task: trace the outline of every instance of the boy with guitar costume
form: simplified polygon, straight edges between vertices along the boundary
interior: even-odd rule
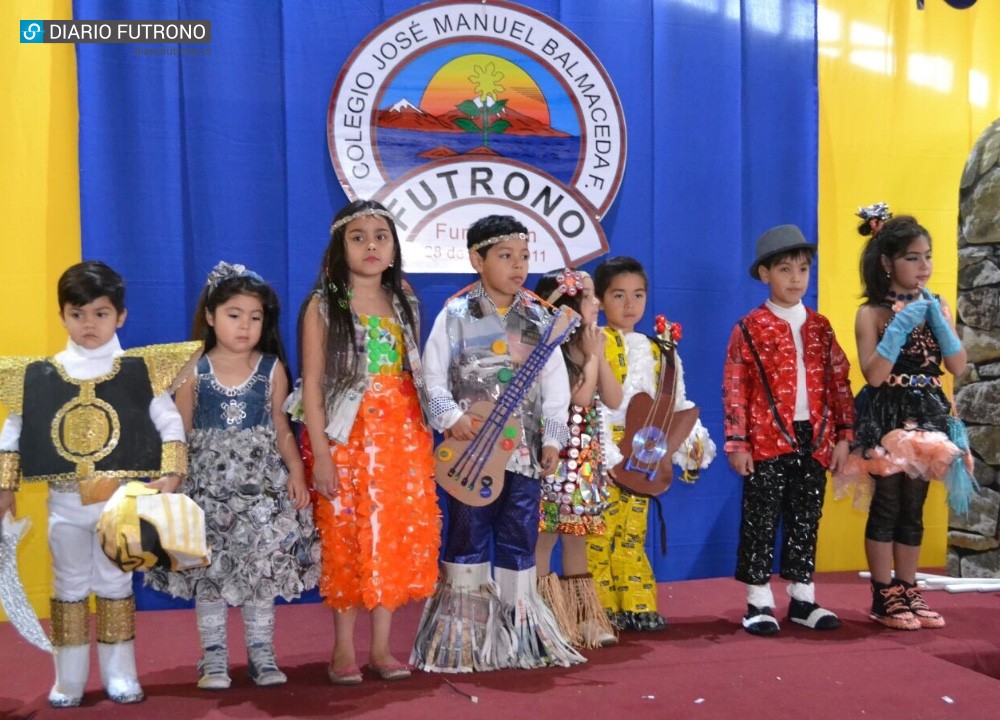
[[[619,447],[626,433],[626,419],[631,401],[641,392],[655,398],[668,389],[657,387],[664,350],[672,352],[678,336],[655,340],[634,330],[644,314],[648,283],[644,269],[636,259],[622,256],[609,259],[597,267],[594,274],[595,293],[600,300],[607,320],[605,351],[607,359],[623,389],[624,399],[616,411],[602,406],[606,464],[613,479],[628,464]],[[666,628],[666,621],[657,611],[656,579],[645,551],[650,495],[634,493],[619,483],[610,489],[609,506],[604,515],[607,528],[603,536],[594,536],[588,540],[588,565],[596,583],[601,603],[613,624],[620,630],[654,631]],[[692,429],[671,457],[664,453],[657,474],[667,476],[671,471],[670,463],[679,464],[685,470],[684,479],[693,483],[699,468],[707,467],[715,455],[715,447],[701,421],[694,421]],[[674,354],[676,379],[673,390],[673,410],[693,409],[694,404],[687,400],[680,358]]]
[[[426,671],[453,672],[483,671],[511,667],[532,668],[555,664],[567,666],[585,661],[561,634],[555,619],[536,591],[535,552],[542,475],[554,471],[560,449],[568,439],[567,412],[570,402],[569,380],[562,354],[549,344],[553,319],[537,297],[522,288],[529,272],[528,230],[512,216],[488,216],[471,225],[467,235],[470,262],[481,279],[448,301],[435,322],[424,349],[424,375],[430,398],[430,423],[449,438],[435,453],[439,464],[438,480],[449,494],[441,580],[434,596],[428,600],[416,637],[410,663]],[[487,454],[511,453],[496,479],[482,472],[459,481],[440,471],[440,465],[454,459],[449,441],[467,442],[494,429],[489,417],[477,417],[473,405],[485,400],[501,405],[506,387],[518,384],[527,392],[508,418],[503,419],[496,447],[487,448]],[[491,577],[490,550],[492,539],[495,566]]]
[[[765,232],[758,240],[750,275],[769,285],[770,299],[741,319],[733,329],[727,350],[723,380],[725,448],[730,466],[743,477],[742,517],[735,578],[747,585],[747,612],[741,621],[748,634],[773,635],[780,631],[772,609],[776,605],[769,585],[778,520],[783,524],[780,576],[790,581],[788,620],[812,629],[831,630],[840,627],[838,616],[816,604],[813,575],[818,527],[822,511],[827,469],[835,473],[846,464],[856,414],[848,377],[849,364],[827,319],[802,304],[816,250],[795,225],[780,225]]]

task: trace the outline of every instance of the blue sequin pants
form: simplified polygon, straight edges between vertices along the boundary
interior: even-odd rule
[[[541,497],[541,482],[537,479],[507,471],[500,495],[493,503],[482,507],[474,507],[447,496],[448,523],[443,560],[448,563],[477,564],[489,561],[491,540],[494,548],[494,563],[496,567],[520,571],[535,567],[535,549],[538,537],[538,510]]]

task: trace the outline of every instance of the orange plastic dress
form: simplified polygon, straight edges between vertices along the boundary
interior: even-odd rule
[[[316,495],[315,522],[321,539],[322,569],[319,587],[325,603],[338,611],[360,606],[370,609],[380,605],[392,610],[409,601],[424,599],[432,595],[437,581],[441,521],[433,477],[432,435],[423,421],[418,397],[410,374],[402,369],[403,343],[400,327],[388,318],[360,316],[368,344],[369,384],[347,443],[330,447],[338,479],[338,492],[333,502]],[[307,461],[311,471],[311,452],[306,451]]]

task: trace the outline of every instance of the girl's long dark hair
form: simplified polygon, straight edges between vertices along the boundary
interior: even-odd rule
[[[325,301],[328,325],[325,355],[327,393],[336,395],[354,384],[364,373],[358,362],[362,348],[358,347],[354,321],[349,301],[350,273],[346,259],[345,242],[348,223],[341,225],[331,232],[331,237],[324,254],[319,275],[312,294],[319,293]],[[393,263],[382,273],[381,286],[401,302],[405,321],[417,337],[417,311],[404,290],[400,242],[394,221],[386,218],[393,240]],[[385,210],[384,206],[373,200],[356,200],[343,207],[335,216],[333,225],[343,218],[367,210]],[[299,336],[301,339],[301,324],[312,293],[303,305],[299,320]]]
[[[267,283],[251,276],[245,275],[225,278],[213,287],[207,284],[200,295],[192,326],[191,335],[193,339],[202,341],[206,353],[217,345],[217,337],[214,329],[207,321],[206,313],[214,314],[217,308],[235,296],[242,295],[254,296],[261,301],[264,313],[261,334],[255,350],[264,353],[275,355],[282,363],[288,380],[290,381],[290,371],[284,346],[280,336],[279,327],[280,306],[276,293]]]
[[[570,348],[579,344],[582,333],[578,331],[566,342],[561,345],[569,377],[571,388],[575,388],[581,378],[583,370],[582,366],[574,361],[570,352]],[[544,274],[537,283],[534,291],[536,295],[547,300],[551,293],[559,287],[560,283],[558,276],[565,270],[559,269]],[[582,306],[583,296],[582,286],[574,296],[564,293],[551,303],[556,307],[566,306],[579,313]]]
[[[908,215],[900,215],[890,219],[881,225],[878,232],[869,238],[863,250],[860,261],[860,273],[862,284],[862,295],[869,304],[880,304],[886,301],[890,287],[891,281],[882,262],[883,255],[891,261],[906,254],[912,242],[923,235],[931,243],[931,237],[927,230],[916,221],[915,217]],[[868,221],[864,221],[858,231],[864,233],[866,226],[871,231]]]

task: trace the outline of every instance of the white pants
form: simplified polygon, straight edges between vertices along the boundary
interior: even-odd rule
[[[98,519],[106,503],[82,505],[79,493],[50,492],[48,498],[49,521],[48,536],[54,576],[53,597],[62,601],[73,602],[86,599],[91,592],[101,597],[112,599],[121,599],[132,595],[132,572],[124,572],[107,558],[101,547],[96,530]]]

